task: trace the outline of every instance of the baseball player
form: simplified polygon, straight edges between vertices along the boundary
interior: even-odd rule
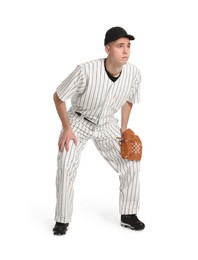
[[[54,100],[56,108],[62,124],[62,129],[60,135],[58,144],[59,148],[57,160],[56,194],[57,198],[55,216],[55,225],[52,232],[56,235],[65,235],[72,218],[73,201],[74,193],[73,186],[80,161],[80,155],[88,140],[92,139],[98,150],[104,158],[119,174],[120,185],[119,206],[119,210],[121,217],[121,226],[129,227],[134,230],[142,230],[146,226],[138,219],[137,215],[139,208],[139,178],[140,162],[122,159],[120,153],[120,146],[116,138],[122,134],[127,128],[128,121],[133,104],[139,102],[140,96],[140,87],[141,77],[140,70],[135,66],[129,63],[131,40],[136,39],[130,35],[121,27],[113,27],[106,32],[104,43],[107,56],[108,57],[91,61],[78,65],[74,71],[59,85],[54,94]],[[121,128],[118,124],[118,120],[113,116],[121,107]],[[67,112],[66,101],[71,98],[71,107]]]

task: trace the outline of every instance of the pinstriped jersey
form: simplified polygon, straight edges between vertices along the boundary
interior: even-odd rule
[[[60,84],[56,90],[57,94],[62,101],[65,101],[71,97],[71,110],[79,112],[95,124],[100,125],[108,122],[127,100],[131,103],[138,103],[140,99],[140,89],[141,77],[140,70],[134,65],[130,63],[123,65],[120,77],[114,82],[109,78],[105,69],[105,58],[91,61],[78,65],[74,71]]]

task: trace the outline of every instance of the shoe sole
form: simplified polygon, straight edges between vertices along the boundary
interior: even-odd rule
[[[66,232],[63,232],[53,231],[53,234],[58,236],[65,235],[69,228],[68,226],[66,230],[64,231]]]
[[[122,227],[129,228],[135,231],[140,231],[144,229],[145,227],[136,228],[126,223],[120,222],[122,223],[120,223]]]
[[[58,232],[54,232],[54,235],[61,236],[61,235],[65,235],[66,233],[67,232],[62,233]]]

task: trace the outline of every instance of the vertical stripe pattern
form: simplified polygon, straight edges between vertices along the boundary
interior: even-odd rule
[[[100,59],[92,61],[78,65],[74,71],[62,82],[56,90],[59,97],[62,101],[66,101],[70,97],[73,111],[77,111],[81,113],[86,117],[97,125],[101,125],[109,121],[125,102],[128,101],[132,103],[138,103],[140,99],[140,92],[141,76],[140,71],[135,65],[128,63],[123,66],[121,76],[113,83],[109,78],[105,70],[104,59]]]
[[[55,217],[55,221],[65,223],[70,223],[72,215],[74,193],[73,186],[80,160],[80,155],[88,140],[92,139],[98,150],[105,160],[119,173],[120,185],[120,191],[119,204],[120,214],[134,214],[138,212],[139,206],[139,162],[135,161],[122,160],[120,153],[120,147],[115,138],[120,135],[120,129],[114,115],[126,101],[133,103],[139,102],[140,98],[140,91],[141,75],[139,69],[135,66],[129,63],[123,66],[120,76],[114,83],[108,76],[105,70],[104,59],[100,59],[91,61],[78,65],[74,71],[61,83],[57,89],[57,94],[63,102],[70,98],[72,105],[68,113],[73,131],[78,139],[78,146],[74,145],[72,140],[68,152],[64,149],[63,153],[58,153],[58,164],[56,181],[57,193],[57,200]],[[79,112],[83,116],[78,116],[75,112]],[[82,118],[85,117],[93,123]]]
[[[75,114],[69,116],[72,117],[71,124],[74,132],[78,139],[78,144],[76,147],[72,141],[71,141],[68,153],[65,149],[63,153],[58,152],[58,165],[56,182],[57,192],[57,199],[55,221],[65,223],[71,222],[73,206],[74,193],[73,186],[76,175],[77,169],[79,165],[81,152],[89,139],[92,139],[98,150],[105,160],[112,166],[115,171],[119,173],[120,185],[119,208],[120,214],[136,214],[139,209],[139,162],[135,161],[130,161],[122,159],[120,155],[120,147],[116,139],[116,138],[120,133],[119,127],[116,119],[113,120],[101,126],[96,126],[80,117]]]

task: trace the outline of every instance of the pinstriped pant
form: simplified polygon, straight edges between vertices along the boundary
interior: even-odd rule
[[[57,198],[55,216],[55,221],[58,222],[67,223],[71,222],[73,207],[73,199],[74,193],[73,186],[80,160],[81,152],[89,139],[92,139],[97,148],[106,161],[119,173],[120,184],[119,207],[120,214],[136,214],[139,209],[139,173],[140,163],[136,161],[123,160],[120,155],[120,146],[116,139],[116,137],[120,136],[120,129],[117,122],[117,119],[113,119],[106,124],[99,126],[94,125],[76,114],[69,113],[70,121],[72,129],[78,140],[77,147],[71,140],[68,153],[64,148],[64,151],[58,153],[57,163],[58,165],[56,181],[56,192]]]

